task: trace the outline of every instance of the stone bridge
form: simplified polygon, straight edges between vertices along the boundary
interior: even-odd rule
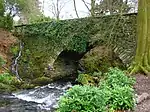
[[[120,58],[125,64],[129,64],[133,58],[134,54],[135,54],[136,40],[136,18],[137,14],[133,13],[134,14],[115,15],[109,16],[105,16],[94,18],[85,18],[68,20],[54,21],[34,24],[15,26],[14,34],[23,42],[23,47],[22,56],[19,62],[20,74],[26,74],[26,76],[33,76],[37,74],[41,76],[43,75],[43,71],[44,71],[46,67],[50,66],[53,67],[54,62],[63,51],[72,51],[80,53],[82,53],[86,52],[88,48],[93,47],[96,45],[104,45],[109,46],[113,48],[114,52],[116,52]]]

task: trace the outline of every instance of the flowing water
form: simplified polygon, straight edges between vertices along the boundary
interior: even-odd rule
[[[57,81],[59,82],[52,83],[45,86],[29,90],[26,90],[15,93],[9,94],[0,94],[0,112],[53,112],[58,106],[58,101],[61,95],[62,96],[65,92],[65,91],[71,87],[72,87],[72,84],[69,82],[65,82]]]

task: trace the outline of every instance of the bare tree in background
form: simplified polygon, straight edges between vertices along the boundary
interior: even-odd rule
[[[76,2],[77,1],[73,0],[74,6],[75,11],[78,18],[79,18],[79,17],[76,6]]]
[[[104,15],[108,13],[112,14],[121,13],[128,13],[130,9],[129,5],[128,4],[128,0],[100,0],[102,1],[98,1],[100,2],[96,4],[95,9],[95,14],[96,16],[100,15]]]
[[[89,5],[92,5],[84,0],[82,0],[82,1],[90,13],[90,10]]]
[[[130,12],[132,12],[134,13],[138,11],[138,0],[128,0],[129,4],[128,2],[130,9],[131,7]]]
[[[91,8],[90,13],[91,11],[91,16],[94,17],[95,13],[95,4],[96,0],[91,0]]]
[[[16,16],[19,16],[20,18],[19,22],[22,23],[29,23],[30,19],[35,18],[40,15],[41,15],[41,12],[39,7],[40,1],[38,0],[0,0],[1,3],[3,3],[2,7],[1,5],[0,8],[1,6],[0,10],[1,10],[4,12],[0,15],[4,14],[5,16],[6,14],[13,18]]]
[[[66,3],[68,3],[70,0],[65,1],[67,0],[50,0],[50,5],[51,3],[50,7],[50,11],[53,15],[55,19],[56,18],[58,21],[60,19],[60,15],[63,8],[65,7]]]
[[[81,0],[89,11],[91,16],[97,16],[109,14],[113,14],[120,13],[118,14],[127,13],[132,13],[137,12],[138,6],[138,0],[90,0],[90,3],[87,2],[87,0]]]

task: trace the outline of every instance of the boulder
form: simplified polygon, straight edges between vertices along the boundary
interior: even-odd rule
[[[108,68],[111,67],[117,67],[123,69],[125,68],[125,66],[119,58],[113,51],[112,49],[105,46],[97,46],[95,47],[85,54],[81,60],[80,61],[80,65],[86,70],[84,71],[92,73],[94,72],[98,72],[100,71],[104,73],[105,72],[107,72]]]

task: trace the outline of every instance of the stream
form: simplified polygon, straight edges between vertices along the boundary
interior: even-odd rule
[[[0,94],[0,112],[54,112],[54,111],[58,106],[58,101],[60,97],[61,96],[65,93],[67,89],[68,89],[73,86],[72,85],[71,82],[70,82],[59,81],[52,83],[45,86],[40,87],[28,90],[25,90],[18,92],[10,94]]]

